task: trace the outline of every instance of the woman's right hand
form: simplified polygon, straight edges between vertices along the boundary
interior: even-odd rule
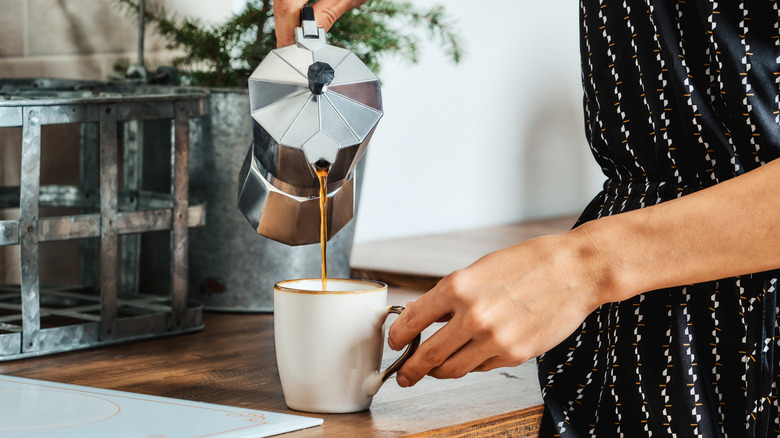
[[[294,33],[294,29],[300,26],[300,10],[307,4],[307,0],[275,0],[273,6],[275,21],[275,31],[277,39],[277,47],[287,46],[295,43]],[[348,10],[358,7],[368,0],[321,0],[316,2],[313,6],[318,27],[323,27],[327,32],[339,17]]]

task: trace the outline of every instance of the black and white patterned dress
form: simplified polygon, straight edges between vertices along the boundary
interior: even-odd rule
[[[751,170],[780,156],[780,0],[619,0],[581,0],[581,45],[586,131],[593,153],[608,178],[603,190],[585,210],[580,222],[660,203],[694,192]],[[780,437],[778,386],[780,382],[780,327],[778,323],[777,270],[645,293],[623,302],[604,305],[592,314],[570,338],[538,359],[540,381],[546,406],[541,436],[586,437]],[[729,207],[713,206],[713,215]]]

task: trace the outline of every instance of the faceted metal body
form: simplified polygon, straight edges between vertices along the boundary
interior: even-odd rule
[[[327,163],[330,167],[328,179],[329,239],[350,221],[354,214],[354,171],[383,113],[379,80],[353,52],[326,44],[324,30],[304,20],[303,27],[296,29],[296,44],[272,51],[260,64],[249,79],[250,106],[253,123],[253,143],[246,157],[239,176],[238,207],[258,233],[283,243],[298,245],[319,242],[319,184],[314,169],[314,163]]]
[[[239,312],[273,312],[273,285],[279,281],[295,278],[317,278],[320,274],[322,260],[319,245],[290,246],[264,237],[248,226],[245,217],[236,207],[236,176],[240,171],[243,157],[252,135],[252,119],[246,110],[249,106],[248,90],[224,89],[210,89],[205,104],[205,116],[191,126],[190,193],[193,198],[204,201],[207,207],[204,226],[191,229],[189,236],[189,271],[190,297],[203,304],[203,310]],[[347,278],[350,274],[349,263],[356,221],[352,221],[328,243],[328,275],[334,278]],[[362,181],[361,174],[365,161],[360,161],[355,173],[356,206],[360,203],[359,192]]]

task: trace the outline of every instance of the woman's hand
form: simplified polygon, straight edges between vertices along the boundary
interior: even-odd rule
[[[277,39],[277,47],[287,46],[295,43],[294,32],[295,27],[300,27],[300,11],[306,4],[308,0],[275,0],[273,6],[275,21],[275,31]],[[368,0],[321,0],[316,2],[313,6],[318,27],[322,27],[327,31],[344,12],[359,6]]]
[[[417,301],[409,304],[390,329],[389,345],[399,349],[433,322],[448,320],[447,324],[424,343],[399,371],[397,381],[402,387],[414,384],[427,374],[441,378],[460,377],[471,371],[484,371],[499,367],[517,365],[554,347],[572,333],[591,312],[603,303],[624,300],[644,292],[780,268],[780,222],[776,217],[780,207],[780,158],[747,173],[694,193],[650,207],[593,220],[563,234],[539,238],[487,255],[470,266],[447,277]]]
[[[427,374],[437,378],[459,378],[472,371],[485,371],[499,367],[516,366],[552,348],[573,333],[590,313],[602,303],[601,291],[607,287],[608,270],[584,270],[584,266],[597,266],[593,263],[583,263],[583,259],[598,260],[598,256],[577,233],[569,233],[535,239],[487,255],[468,267],[446,277],[420,299],[409,304],[389,330],[389,345],[396,350],[409,343],[413,337],[434,322],[448,321],[443,327],[426,341],[398,372],[397,382],[402,387],[414,385]]]

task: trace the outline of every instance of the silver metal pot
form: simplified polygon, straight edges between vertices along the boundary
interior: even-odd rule
[[[348,50],[326,44],[325,30],[317,27],[311,7],[303,10],[302,26],[296,29],[296,44],[273,50],[259,65],[249,78],[249,95],[251,108],[253,141],[239,174],[238,207],[257,233],[289,245],[313,244],[320,241],[319,182],[315,173],[315,166],[328,168],[328,239],[337,234],[354,217],[354,179],[355,170],[383,113],[379,80],[357,56]]]
[[[206,115],[191,127],[193,141],[190,154],[190,191],[193,196],[206,201],[206,226],[190,230],[190,258],[189,281],[191,298],[201,302],[207,311],[268,312],[273,310],[273,284],[286,279],[320,276],[320,249],[318,245],[290,246],[259,235],[246,225],[246,220],[235,204],[235,195],[238,189],[235,177],[242,164],[237,158],[244,154],[252,136],[252,119],[247,111],[250,99],[246,90],[211,89],[206,102]],[[355,224],[353,220],[328,244],[328,269],[333,277],[348,277],[350,273],[350,259]],[[355,194],[358,199],[362,179],[362,162],[355,172]]]

